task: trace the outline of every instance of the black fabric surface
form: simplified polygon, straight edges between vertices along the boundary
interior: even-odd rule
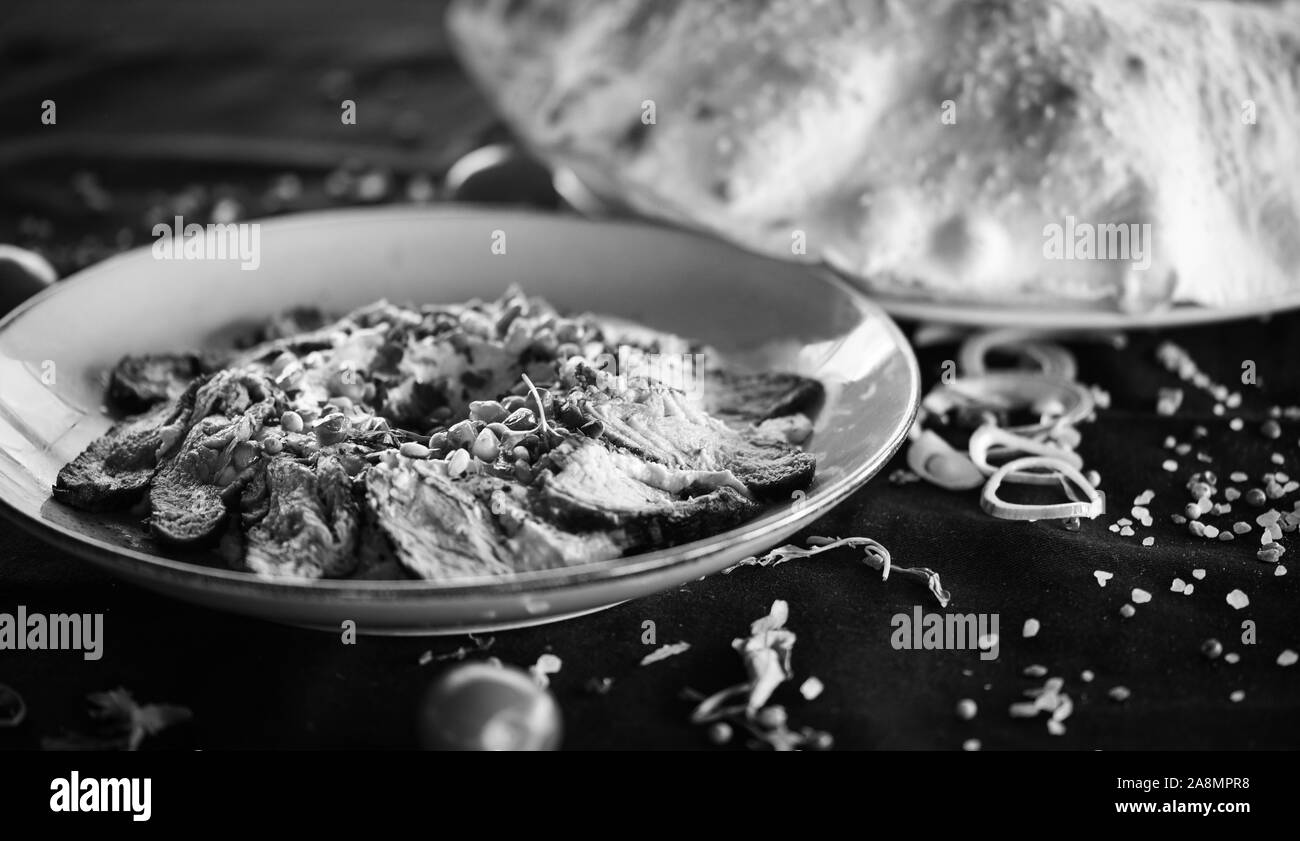
[[[523,667],[550,651],[564,662],[551,684],[564,712],[568,748],[679,748],[708,746],[703,731],[688,724],[683,689],[713,692],[745,677],[731,643],[778,598],[789,602],[797,679],[777,692],[795,724],[829,730],[839,747],[955,749],[974,737],[987,749],[1300,748],[1300,669],[1275,663],[1283,649],[1300,649],[1299,567],[1283,576],[1255,558],[1259,529],[1230,543],[1202,541],[1168,519],[1189,501],[1183,485],[1194,470],[1214,469],[1223,488],[1230,472],[1300,471],[1300,422],[1282,420],[1282,438],[1270,442],[1258,430],[1270,406],[1300,404],[1300,315],[1273,318],[1130,336],[1122,350],[1101,342],[1074,343],[1082,380],[1109,390],[1112,405],[1083,430],[1082,456],[1102,477],[1111,512],[1072,534],[1054,523],[1008,524],[981,513],[976,492],[952,493],[922,484],[892,485],[885,478],[902,460],[802,535],[870,536],[890,549],[897,564],[933,567],[953,596],[949,611],[999,613],[1002,656],[988,663],[972,652],[896,651],[890,645],[892,615],[938,608],[921,586],[899,577],[884,582],[846,550],[766,569],[746,568],[566,623],[495,634],[489,655]],[[115,2],[112,18],[96,17],[91,3],[17,3],[0,40],[0,241],[41,250],[64,274],[148,236],[150,216],[185,194],[203,215],[225,196],[251,216],[345,203],[403,201],[412,176],[438,176],[457,154],[504,133],[446,54],[437,24],[439,4],[386,0],[330,15],[321,4],[283,2],[261,6],[260,16],[230,16],[145,2]],[[124,685],[140,699],[188,705],[195,719],[145,744],[154,747],[219,748],[413,747],[421,692],[449,661],[419,662],[424,651],[446,655],[469,641],[364,637],[347,647],[336,636],[276,626],[174,602],[131,587],[0,522],[0,611],[105,612],[106,654],[96,663],[69,653],[0,652],[0,681],[22,692],[31,711],[23,727],[0,731],[0,748],[37,747],[40,738],[81,723],[86,693]],[[1037,680],[1021,674],[1034,663],[1063,678],[1076,707],[1061,737],[1006,712]],[[1180,381],[1157,361],[1155,347],[1167,338],[1187,349],[1211,378],[1243,392],[1243,407],[1215,416],[1212,397]],[[1149,487],[1154,525],[1127,539],[1106,529]],[[690,642],[687,653],[644,667],[643,621],[656,622],[657,643]],[[1166,435],[1188,442],[1197,423],[1206,426],[1207,465],[1163,449]],[[949,344],[918,351],[928,388],[956,350]],[[1158,388],[1183,386],[1187,400],[1174,418],[1154,413]],[[290,170],[300,177],[304,191],[292,200],[268,199],[270,184]],[[385,190],[360,195],[339,171],[383,173]],[[338,93],[355,97],[363,118],[349,132],[337,120]],[[1201,643],[1213,636],[1241,658],[1235,665],[1201,656]],[[1118,612],[1136,586],[1154,594],[1129,620]],[[826,684],[822,697],[805,702],[795,688],[808,675]],[[58,100],[59,126],[39,125],[39,103]],[[979,703],[977,718],[961,722],[953,708],[964,697]],[[1234,611],[1224,597],[1237,587],[1250,596],[1250,607]],[[1239,500],[1220,526],[1259,514]],[[88,200],[86,175],[91,173],[110,201]],[[1042,623],[1036,639],[1021,639],[1021,623],[1032,616]],[[1240,384],[1244,360],[1255,362],[1258,386]],[[604,696],[584,689],[590,678],[614,679]],[[1192,597],[1169,591],[1175,576],[1196,585]],[[1257,644],[1242,644],[1242,621],[1256,622]],[[1120,684],[1132,692],[1122,704],[1106,694]],[[1092,577],[1098,568],[1115,574],[1104,589]],[[1174,474],[1160,469],[1167,457],[1180,463]]]

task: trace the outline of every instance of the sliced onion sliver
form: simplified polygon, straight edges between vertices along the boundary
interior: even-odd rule
[[[1047,442],[1024,437],[991,424],[987,424],[978,428],[971,436],[968,447],[971,460],[986,476],[991,476],[1000,469],[988,463],[989,453],[995,449],[1058,459],[1077,469],[1083,469],[1082,459],[1077,454]],[[1016,484],[1053,485],[1062,480],[1059,473],[1012,471],[1004,477],[1005,481]]]
[[[959,406],[1005,410],[1038,406],[1051,402],[1059,404],[1061,415],[1037,423],[1007,427],[1009,431],[1028,436],[1041,436],[1060,425],[1077,425],[1093,413],[1095,402],[1091,392],[1079,383],[1043,374],[1004,371],[969,377],[961,377],[950,383],[937,386],[925,397],[925,406],[929,411],[937,414]]]
[[[964,376],[977,376],[987,372],[985,359],[990,350],[998,348],[1018,351],[1020,356],[1031,360],[1038,364],[1041,373],[1073,381],[1077,374],[1077,365],[1071,352],[1062,346],[1046,340],[1048,334],[1043,331],[1020,328],[1004,328],[974,334],[967,338],[960,347],[958,358],[958,370]]]
[[[980,486],[985,480],[985,475],[974,465],[966,454],[955,449],[933,431],[923,430],[908,447],[907,460],[909,468],[923,479],[948,490],[969,490]]]
[[[1093,519],[1105,512],[1105,497],[1072,465],[1060,459],[1037,456],[1032,456],[1011,461],[999,468],[984,486],[981,497],[981,506],[986,513],[1001,519],[1029,521],[1056,519],[1082,518]],[[1005,502],[996,495],[1003,481],[1010,474],[1035,468],[1054,471],[1064,476],[1086,495],[1087,500],[1052,504],[1025,504]]]

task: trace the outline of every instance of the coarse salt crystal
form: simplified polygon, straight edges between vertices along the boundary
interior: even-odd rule
[[[1204,536],[1209,539],[1216,539],[1219,535],[1219,529],[1212,525],[1206,525],[1204,529]]]
[[[1022,634],[1024,638],[1033,638],[1038,634],[1041,627],[1039,620],[1031,618],[1025,621],[1023,628]]]
[[[1295,650],[1287,649],[1280,653],[1276,661],[1279,666],[1288,667],[1295,664],[1300,658]]]
[[[1198,580],[1203,580],[1206,575],[1206,570],[1201,568],[1197,568],[1192,571],[1192,576]]]
[[[1274,576],[1282,576],[1286,574],[1287,570],[1284,565],[1279,564],[1275,567]]]
[[[1131,696],[1131,692],[1127,687],[1121,686],[1115,686],[1110,689],[1108,694],[1111,699],[1118,702],[1126,701]]]
[[[1146,547],[1154,546],[1155,541],[1155,537],[1147,537],[1142,540],[1142,545]]]
[[[1134,588],[1131,594],[1131,598],[1134,603],[1139,604],[1147,603],[1151,600],[1152,596],[1149,592],[1139,588]]]
[[[811,701],[818,697],[824,690],[824,685],[817,677],[808,677],[800,687],[800,694],[807,700]]]
[[[1224,655],[1224,660],[1229,664],[1237,664],[1240,660],[1240,655],[1236,652],[1230,652]]]
[[[969,752],[979,751],[982,746],[980,740],[972,738],[963,742],[962,749]]]
[[[1081,680],[1086,683],[1092,682],[1095,676],[1091,670],[1083,670],[1080,674]]]
[[[1097,570],[1093,573],[1100,587],[1106,587],[1106,582],[1113,577],[1113,573]]]
[[[1033,664],[1024,668],[1023,674],[1028,677],[1037,678],[1046,676],[1048,670],[1044,666],[1037,664]]]
[[[1249,477],[1247,474],[1241,471],[1233,471],[1229,477],[1231,481],[1239,483],[1247,481]]]
[[[1239,589],[1235,589],[1227,594],[1226,599],[1227,603],[1235,609],[1239,610],[1248,606],[1250,602],[1248,597],[1244,592]]]
[[[1135,533],[1132,527],[1126,526],[1120,530],[1119,534],[1122,536],[1129,537],[1134,535]]]
[[[1049,734],[1056,736],[1063,735],[1066,731],[1065,725],[1061,722],[1055,719],[1049,719],[1046,726]]]
[[[1176,461],[1172,460],[1165,460],[1162,465],[1162,468],[1166,471],[1172,473],[1178,471],[1178,465]]]
[[[1124,618],[1131,618],[1135,615],[1136,611],[1133,605],[1126,603],[1120,609],[1120,615]]]
[[[1187,585],[1181,578],[1175,578],[1171,585],[1171,591],[1177,593],[1183,593]]]
[[[1184,596],[1189,596],[1193,594],[1194,590],[1194,585],[1190,583],[1187,583],[1183,591]]]
[[[1230,700],[1234,703],[1238,703],[1244,700],[1245,695],[1244,691],[1240,690],[1235,690],[1229,695]]]

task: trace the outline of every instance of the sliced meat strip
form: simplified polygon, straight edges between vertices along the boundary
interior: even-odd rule
[[[438,580],[509,574],[514,570],[502,550],[501,538],[490,512],[463,483],[448,479],[440,463],[395,458],[393,463],[378,463],[366,473],[366,503],[380,531],[388,538],[399,561],[420,578]]]
[[[155,474],[160,456],[166,455],[184,433],[193,397],[192,390],[182,399],[159,405],[140,416],[121,423],[96,440],[75,459],[60,470],[53,491],[54,497],[61,502],[83,510],[98,511],[129,505],[141,496]]]
[[[640,400],[605,396],[593,391],[588,391],[587,410],[602,421],[604,438],[650,461],[676,467],[710,471],[731,471],[754,496],[765,500],[788,498],[792,491],[806,487],[811,483],[816,467],[815,457],[784,441],[764,436],[753,429],[735,429],[705,414],[671,391],[651,390]]]
[[[351,490],[351,479],[337,459],[328,454],[321,454],[313,468],[286,457],[275,458],[266,467],[265,480],[269,488],[269,509],[262,521],[248,531],[245,561],[250,570],[265,577],[321,578],[345,576],[352,572],[357,562],[355,551],[359,529],[359,509]]]
[[[738,374],[720,370],[709,371],[705,379],[704,408],[710,414],[725,420],[758,423],[769,419],[800,413],[811,414],[824,399],[824,388],[819,381],[789,373]]]
[[[613,452],[602,442],[584,438],[574,438],[563,443],[550,454],[553,469],[540,475],[539,502],[547,518],[571,529],[622,529],[634,546],[661,546],[693,539],[725,530],[757,514],[759,505],[734,488],[724,485],[702,495],[683,498],[633,477],[631,466],[636,457]]]

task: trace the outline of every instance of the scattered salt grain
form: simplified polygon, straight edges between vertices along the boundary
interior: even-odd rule
[[[1049,734],[1056,736],[1064,735],[1066,731],[1065,725],[1061,722],[1055,719],[1050,719],[1046,724]]]
[[[1241,471],[1235,471],[1228,476],[1232,482],[1240,483],[1248,480],[1248,475]]]
[[[1037,664],[1029,665],[1023,670],[1023,674],[1027,677],[1036,678],[1040,678],[1046,676],[1048,670],[1044,666]]]
[[[980,740],[972,738],[963,742],[962,749],[969,752],[979,751],[982,747]]]
[[[1117,702],[1123,702],[1127,700],[1131,697],[1131,692],[1127,687],[1121,686],[1115,686],[1109,690],[1108,694],[1111,699]]]
[[[1241,492],[1235,488],[1230,487],[1225,489],[1224,493],[1224,497],[1227,502],[1231,502],[1235,501],[1241,497]]]
[[[1204,536],[1209,539],[1217,539],[1220,532],[1218,528],[1212,525],[1206,525],[1204,528]]]
[[[1239,431],[1244,427],[1244,423],[1240,417],[1233,417],[1229,423],[1229,428],[1233,431]]]
[[[1093,681],[1095,677],[1094,673],[1090,670],[1083,670],[1080,675],[1081,680],[1086,683],[1089,683]]]
[[[1137,604],[1141,604],[1149,602],[1152,598],[1151,593],[1139,588],[1133,588],[1131,595],[1132,601]]]
[[[985,634],[978,637],[978,646],[980,650],[988,651],[998,647],[999,635],[995,634]]]
[[[1239,589],[1235,589],[1226,595],[1226,602],[1235,609],[1239,610],[1248,606],[1250,602],[1248,596]]]
[[[815,699],[823,693],[824,689],[824,685],[817,677],[808,677],[800,687],[800,693],[805,699],[810,701]]]
[[[1041,627],[1039,620],[1031,618],[1025,621],[1023,628],[1022,634],[1024,638],[1033,638],[1038,634]]]
[[[1106,587],[1106,582],[1113,577],[1113,573],[1097,570],[1093,574],[1097,581],[1100,587]]]
[[[1191,596],[1194,591],[1194,585],[1190,583],[1187,583],[1182,593],[1186,596]]]
[[[1229,664],[1237,664],[1240,660],[1240,655],[1236,652],[1230,652],[1224,655],[1224,660]]]
[[[1192,575],[1195,579],[1199,580],[1203,580],[1206,575],[1206,571],[1201,568],[1197,568],[1192,571]]]
[[[1179,578],[1175,578],[1172,582],[1171,587],[1171,591],[1177,593],[1183,593],[1187,585],[1183,579]]]
[[[1124,618],[1131,618],[1136,614],[1136,610],[1131,604],[1125,603],[1120,610],[1120,615]]]
[[[1230,694],[1229,699],[1234,703],[1238,703],[1244,700],[1245,695],[1244,691],[1240,690],[1235,690]]]
[[[1275,569],[1274,574],[1276,576],[1282,576],[1286,574],[1287,570],[1284,565],[1279,564]]]
[[[1220,657],[1223,652],[1223,646],[1216,638],[1210,638],[1203,642],[1201,648],[1201,652],[1207,659],[1214,660]]]
[[[1288,667],[1295,664],[1300,658],[1295,650],[1287,649],[1280,653],[1276,661],[1279,666]]]
[[[1176,461],[1172,460],[1165,460],[1162,465],[1162,468],[1166,471],[1172,473],[1178,471],[1178,465]]]
[[[956,706],[956,714],[960,719],[968,721],[972,719],[977,715],[978,709],[976,702],[970,699],[961,699]]]
[[[1146,547],[1154,546],[1155,541],[1155,537],[1147,537],[1142,540],[1142,545]]]
[[[1124,526],[1119,533],[1121,536],[1128,537],[1134,536],[1135,532],[1133,528],[1129,526]]]

